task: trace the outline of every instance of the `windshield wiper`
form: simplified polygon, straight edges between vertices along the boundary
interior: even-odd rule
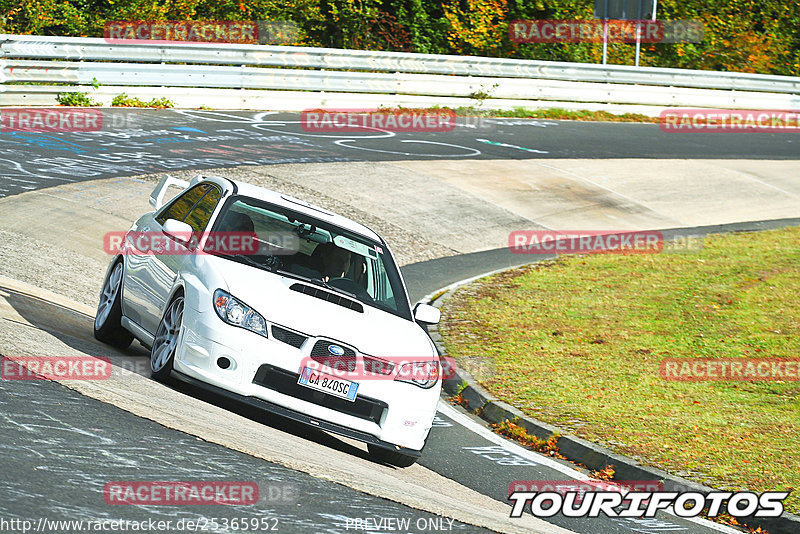
[[[322,287],[329,290],[339,293],[354,299],[358,301],[364,301],[353,293],[331,285],[324,281],[320,278],[313,278],[295,273],[291,273],[286,271],[279,270],[279,272],[289,274],[289,275]]]
[[[250,257],[250,256],[238,253],[234,253],[227,256],[243,260],[248,264],[255,267],[262,269],[273,271],[274,270],[265,264],[258,262]]]

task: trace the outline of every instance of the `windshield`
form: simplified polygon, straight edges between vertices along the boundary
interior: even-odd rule
[[[257,249],[248,254],[214,253],[228,259],[320,285],[371,306],[411,320],[411,313],[394,259],[380,243],[312,217],[249,197],[236,196],[227,201],[214,226],[215,232],[246,232],[255,234]]]

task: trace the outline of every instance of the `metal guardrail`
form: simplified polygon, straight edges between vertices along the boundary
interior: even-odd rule
[[[0,82],[70,83],[88,85],[95,80],[104,85],[238,88],[469,97],[478,93],[486,93],[490,98],[678,106],[765,108],[800,108],[800,78],[754,74],[506,59],[299,47],[203,43],[154,43],[87,38],[10,35],[0,34]]]
[[[572,63],[374,51],[349,50],[303,47],[195,43],[151,44],[141,41],[109,41],[97,38],[53,37],[0,34],[0,56],[7,58],[25,58],[106,61],[185,63],[289,67],[299,68],[367,70],[391,72],[472,76],[526,78],[719,89],[767,92],[800,93],[800,77],[789,77],[743,73]]]
[[[5,61],[0,72],[0,78],[22,82],[46,83],[55,81],[90,86],[95,79],[105,85],[198,87],[318,91],[352,93],[398,94],[468,98],[478,92],[491,92],[492,98],[526,100],[556,100],[578,102],[589,101],[628,104],[762,109],[772,107],[783,109],[796,106],[800,99],[791,95],[673,88],[637,85],[565,82],[557,80],[470,77],[392,73],[382,73],[194,65],[40,61]]]

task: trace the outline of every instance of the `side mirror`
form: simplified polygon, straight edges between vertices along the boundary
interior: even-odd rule
[[[188,243],[192,240],[193,231],[192,227],[187,223],[173,219],[167,219],[164,224],[163,229],[164,233],[169,236],[184,244]]]
[[[419,303],[414,307],[414,316],[415,320],[421,323],[432,325],[440,323],[441,314],[440,310],[433,306],[427,304]]]

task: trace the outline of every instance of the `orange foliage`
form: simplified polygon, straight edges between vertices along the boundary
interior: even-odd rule
[[[506,16],[508,12],[507,0],[466,0],[467,7],[466,11],[460,9],[460,0],[450,0],[442,5],[445,17],[451,26],[447,36],[448,41],[455,51],[462,53],[480,53],[493,54],[501,49],[502,39],[507,31],[507,25]]]

